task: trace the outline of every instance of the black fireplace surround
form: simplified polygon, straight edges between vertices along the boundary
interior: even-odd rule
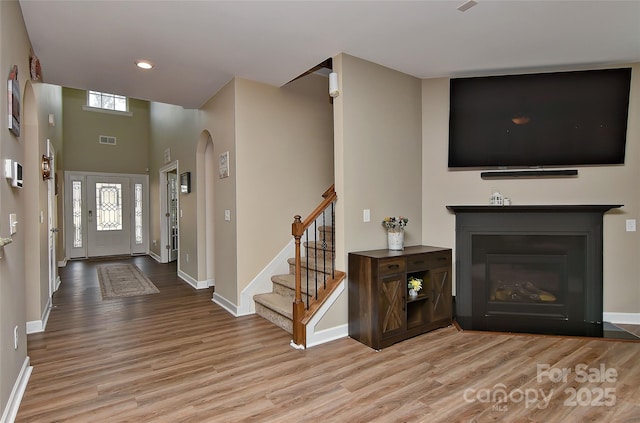
[[[586,336],[602,336],[603,318],[602,230],[604,212],[622,205],[587,205],[471,206],[446,206],[456,214],[456,320],[462,329]]]

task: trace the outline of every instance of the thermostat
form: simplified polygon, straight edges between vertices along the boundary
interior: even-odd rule
[[[21,188],[23,187],[22,165],[19,163],[10,159],[5,159],[5,177],[11,181],[11,186]]]

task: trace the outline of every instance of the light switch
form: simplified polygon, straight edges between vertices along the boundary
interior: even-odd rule
[[[9,216],[10,221],[9,225],[10,231],[10,235],[14,235],[17,231],[17,225],[18,221],[17,220],[17,216],[15,213],[11,213]]]
[[[224,215],[224,217],[225,221],[229,221],[231,220],[230,211],[231,210],[225,210]]]
[[[10,159],[5,159],[5,177],[10,179],[13,178],[13,167],[12,160]]]
[[[370,209],[364,209],[363,212],[363,221],[366,222],[370,222],[371,218],[370,217]]]
[[[635,232],[636,230],[636,220],[634,219],[627,219],[626,222],[626,231],[629,232]]]

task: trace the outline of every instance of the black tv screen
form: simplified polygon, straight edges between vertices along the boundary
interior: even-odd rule
[[[631,74],[631,68],[450,79],[449,168],[467,167],[492,168],[624,164]]]

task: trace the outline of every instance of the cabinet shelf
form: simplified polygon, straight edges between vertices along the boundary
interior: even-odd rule
[[[419,294],[418,296],[414,297],[412,297],[407,294],[407,303],[424,300],[430,298],[430,296],[429,295],[425,293],[426,294]]]
[[[348,276],[349,296],[349,336],[375,349],[381,349],[408,338],[452,324],[451,277],[451,249],[431,246],[412,246],[401,251],[375,250],[349,253],[349,272]],[[422,289],[415,298],[408,295],[407,283],[410,275],[423,280]]]

